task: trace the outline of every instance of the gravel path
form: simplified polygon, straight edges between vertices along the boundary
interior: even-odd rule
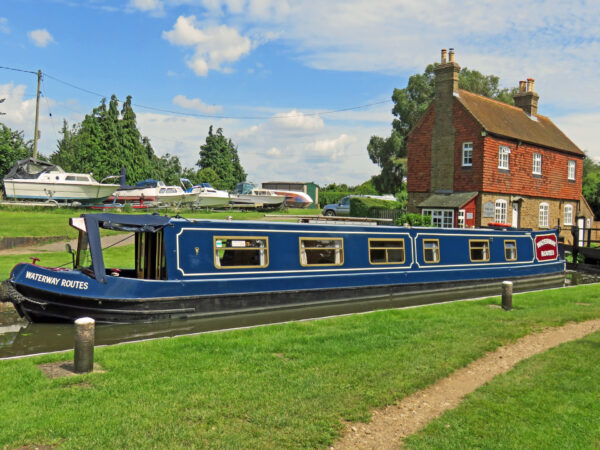
[[[403,438],[415,433],[444,412],[458,406],[464,397],[500,374],[507,372],[518,362],[566,342],[579,339],[589,334],[600,330],[600,319],[578,323],[571,323],[561,327],[550,329],[523,337],[514,343],[501,347],[457,371],[428,388],[403,399],[401,402],[373,412],[372,420],[368,423],[354,423],[348,425],[342,437],[332,448],[337,449],[387,449],[401,447]]]

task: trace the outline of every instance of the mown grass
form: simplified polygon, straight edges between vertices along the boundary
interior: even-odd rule
[[[68,219],[72,217],[77,217],[85,213],[100,212],[87,209],[58,208],[50,209],[46,208],[2,207],[0,211],[0,237],[15,237],[30,236],[35,237],[44,236],[66,236],[71,239],[77,238],[77,230],[69,226]],[[256,211],[242,211],[232,210],[214,211],[179,209],[158,209],[159,214],[167,214],[172,216],[179,214],[189,218],[225,219],[230,216],[236,220],[258,220],[264,218],[265,213]],[[272,212],[272,213],[289,215],[296,214],[318,214],[321,210],[293,209]],[[117,213],[142,214],[152,214],[152,210],[134,210],[129,212],[107,211]]]
[[[422,431],[406,440],[405,447],[419,449],[444,448],[502,448],[511,449],[534,448],[556,448],[569,449],[600,448],[600,425],[598,412],[600,408],[600,375],[600,333],[595,333],[580,340],[564,344],[541,355],[537,355],[517,365],[513,371],[498,377],[490,383],[468,396],[458,408],[445,414]]]
[[[1,391],[0,447],[52,445],[68,448],[93,447],[161,448],[170,447],[256,448],[323,447],[332,444],[343,427],[342,420],[368,420],[372,408],[384,406],[425,387],[501,345],[545,327],[600,317],[600,286],[590,285],[517,295],[513,299],[515,309],[509,312],[489,306],[500,302],[498,298],[438,305],[413,309],[381,311],[368,314],[153,341],[96,349],[96,360],[107,373],[95,373],[64,379],[47,380],[35,365],[72,358],[72,354],[57,354],[0,362]],[[597,352],[598,335],[571,346],[556,357],[537,356],[528,368],[522,365],[514,372],[524,376],[483,389],[467,403],[486,402],[469,423],[467,433],[482,437],[464,444],[460,434],[438,447],[456,448],[485,447],[530,448],[548,448],[535,429],[537,423],[583,435],[578,442],[586,443],[586,433],[598,422],[571,428],[575,419],[566,420],[571,409],[584,421],[597,411],[597,390],[593,402],[582,393],[589,391],[590,377],[597,377],[597,356],[590,358],[590,345]],[[524,424],[518,441],[509,436],[512,431],[508,418],[522,408],[534,408],[539,404],[536,419]],[[571,393],[573,407],[558,416],[548,404],[559,406],[566,393],[556,401],[546,398],[542,386],[551,387],[549,397],[564,389]],[[467,426],[468,418],[455,412],[448,430]],[[589,359],[590,371],[560,372],[561,357],[565,368],[573,368]],[[522,393],[506,404],[504,389]],[[549,386],[552,378],[568,380],[568,384]],[[539,383],[541,388],[530,398],[524,394]],[[412,445],[428,446],[428,441],[411,441]],[[564,446],[564,441],[556,441],[554,446]]]
[[[0,255],[0,281],[4,280],[8,278],[12,269],[17,263],[22,262],[32,263],[31,257],[36,257],[40,259],[38,265],[49,267],[61,267],[72,268],[72,256],[65,251],[57,252],[49,252],[37,251],[32,253],[13,255]],[[135,268],[134,253],[134,245],[133,245],[117,246],[108,248],[103,251],[105,267]]]

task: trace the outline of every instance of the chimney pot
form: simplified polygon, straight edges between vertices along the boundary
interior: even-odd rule
[[[441,52],[441,62],[442,64],[447,62],[447,51],[446,49],[442,49]]]
[[[527,81],[527,91],[530,92],[534,92],[534,86],[535,80],[532,78],[528,78]]]
[[[453,48],[450,48],[449,51],[449,60],[450,62],[454,62],[454,55],[455,53]]]
[[[528,83],[524,80],[520,80],[522,81],[519,81],[519,92],[525,92],[526,90],[526,83]]]

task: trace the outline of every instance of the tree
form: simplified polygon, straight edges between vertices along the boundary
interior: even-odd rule
[[[236,183],[246,180],[246,174],[240,162],[236,147],[231,140],[225,137],[221,128],[217,129],[216,133],[213,133],[213,128],[211,124],[205,143],[200,148],[200,158],[196,165],[201,169],[199,173],[207,169],[212,169],[218,178],[214,182],[213,186],[218,189],[231,190],[235,187]]]
[[[0,179],[2,179],[14,165],[19,160],[29,158],[32,154],[32,141],[24,141],[23,131],[14,131],[0,122]]]
[[[600,214],[600,165],[596,163],[586,155],[583,162],[583,171],[582,194],[592,209],[597,218]]]
[[[392,123],[392,134],[387,138],[372,136],[368,145],[367,149],[370,159],[382,168],[381,174],[375,177],[374,182],[378,190],[382,193],[395,193],[401,190],[402,179],[405,173],[407,150],[407,136],[420,119],[433,100],[435,93],[435,64],[428,65],[423,74],[415,74],[410,77],[406,89],[394,89],[392,97],[394,104],[392,112],[395,117]],[[515,104],[512,98],[519,88],[505,89],[499,89],[499,78],[494,75],[484,75],[479,72],[465,67],[459,71],[459,88],[481,95],[499,100],[509,104]]]

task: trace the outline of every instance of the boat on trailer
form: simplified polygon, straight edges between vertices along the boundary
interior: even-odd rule
[[[26,263],[17,264],[3,285],[2,301],[11,301],[20,315],[34,322],[72,321],[88,315],[100,323],[117,323],[214,316],[244,312],[259,312],[290,308],[321,307],[357,302],[371,305],[371,309],[429,303],[446,300],[459,291],[464,298],[498,293],[503,280],[513,280],[516,289],[538,289],[564,282],[565,261],[559,254],[556,230],[535,231],[519,229],[448,229],[416,227],[270,222],[193,219],[155,215],[125,215],[101,213],[72,218],[69,223],[80,231],[72,269],[52,268]],[[129,266],[107,267],[103,258],[100,235],[100,228],[135,233],[135,250]]]

